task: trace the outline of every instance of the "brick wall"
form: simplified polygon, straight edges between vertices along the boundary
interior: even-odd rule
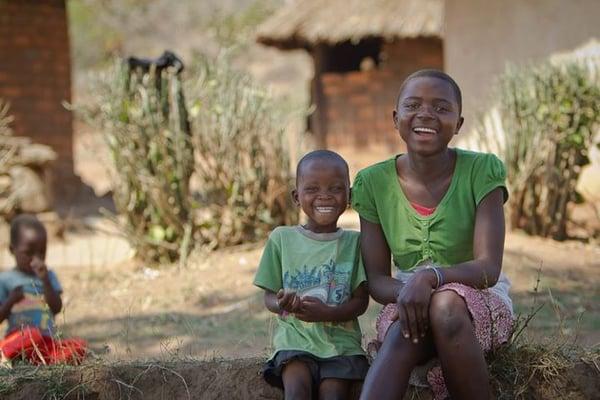
[[[50,145],[59,155],[54,172],[57,179],[73,176],[72,137],[72,115],[62,105],[63,100],[69,102],[71,98],[70,58],[67,19],[64,0],[0,0],[0,97],[10,102],[14,120],[12,127],[16,135],[30,136],[35,142]]]
[[[393,126],[392,115],[398,90],[405,77],[418,69],[427,68],[443,69],[443,53],[441,40],[433,39],[409,39],[383,44],[380,65],[375,69],[368,71],[360,71],[345,73],[325,73],[320,75],[323,91],[323,102],[316,107],[321,107],[326,120],[326,145],[330,148],[352,147],[356,149],[386,148],[389,153],[394,153],[403,148],[399,137]]]

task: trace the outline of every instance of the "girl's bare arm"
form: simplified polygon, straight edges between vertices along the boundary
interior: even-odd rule
[[[391,252],[384,235],[381,225],[367,221],[361,217],[360,219],[361,233],[361,251],[366,272],[367,272],[369,292],[376,301],[382,304],[387,304],[396,301],[396,297],[402,285],[399,281],[391,277]]]
[[[477,209],[473,241],[473,251],[474,259],[466,262],[442,269],[444,283],[457,282],[476,288],[486,288],[495,285],[500,274],[502,264],[505,235],[505,228],[503,204],[503,193],[500,187],[491,192],[482,200]]]

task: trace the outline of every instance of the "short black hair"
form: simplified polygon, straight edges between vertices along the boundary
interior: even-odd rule
[[[341,163],[344,167],[346,171],[349,184],[349,167],[346,161],[337,153],[329,150],[321,149],[312,151],[304,155],[299,161],[297,165],[296,172],[296,185],[297,187],[299,176],[300,178],[303,165],[309,161],[320,159],[324,160],[328,160]]]
[[[400,88],[396,101],[396,106],[397,108],[403,91],[408,82],[416,78],[425,77],[430,77],[440,79],[450,84],[455,95],[458,104],[459,112],[459,116],[462,115],[462,93],[460,88],[453,78],[447,74],[442,71],[434,69],[423,69],[415,72],[410,75],[405,79]]]
[[[46,229],[40,220],[36,216],[29,214],[21,214],[12,219],[10,227],[10,243],[11,247],[18,245],[19,236],[22,229],[24,228],[28,228],[36,230],[39,233],[45,238],[47,237]]]

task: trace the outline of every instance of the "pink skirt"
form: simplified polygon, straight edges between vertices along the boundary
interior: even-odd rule
[[[463,298],[470,313],[473,322],[475,334],[484,352],[487,352],[508,341],[512,331],[514,319],[510,308],[498,295],[488,290],[480,290],[464,285],[456,283],[449,283],[440,287],[437,291],[452,290]],[[439,362],[434,362],[427,372],[427,381],[434,395],[434,400],[441,400],[447,398],[448,394]],[[377,341],[381,344],[389,328],[393,322],[392,317],[395,313],[395,303],[390,303],[383,308],[376,321]],[[410,383],[415,383],[412,378]]]

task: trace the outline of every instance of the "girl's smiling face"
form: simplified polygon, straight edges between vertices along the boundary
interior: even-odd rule
[[[445,150],[452,137],[457,134],[463,122],[457,97],[451,84],[440,78],[423,76],[410,79],[404,86],[400,95],[397,107],[393,114],[394,122],[396,128],[407,145],[409,151],[425,156],[436,154]]]

